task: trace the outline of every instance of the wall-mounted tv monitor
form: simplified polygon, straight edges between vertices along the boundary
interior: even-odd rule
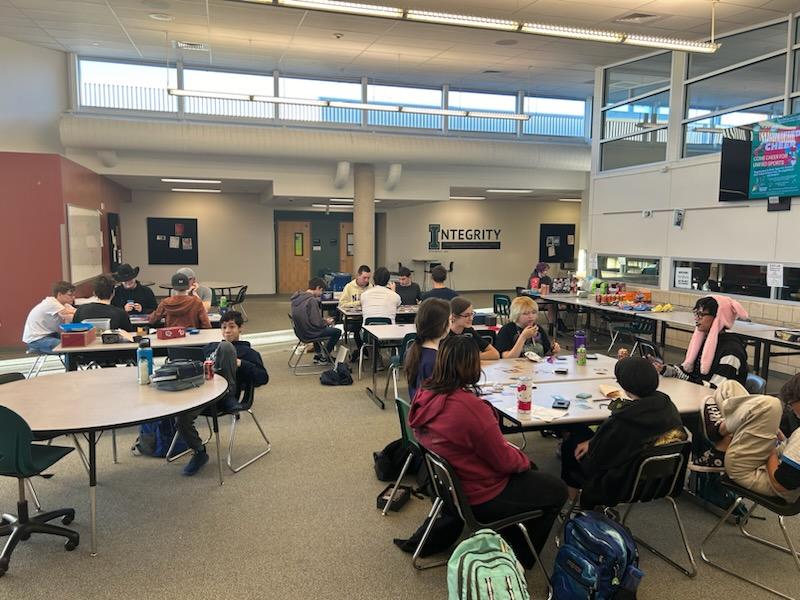
[[[749,135],[747,140],[728,138],[723,138],[721,155],[719,201],[735,201],[748,200],[749,186],[749,167],[751,146]]]

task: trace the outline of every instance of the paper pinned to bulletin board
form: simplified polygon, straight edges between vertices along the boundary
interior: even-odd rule
[[[539,255],[539,261],[546,262],[569,263],[575,260],[575,224],[540,224]]]

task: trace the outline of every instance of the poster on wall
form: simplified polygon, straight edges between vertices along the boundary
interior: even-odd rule
[[[685,289],[692,289],[692,267],[675,267],[675,287]]]
[[[147,217],[147,233],[148,263],[154,265],[162,264],[171,265],[198,265],[198,228],[197,219],[189,218],[163,218]]]

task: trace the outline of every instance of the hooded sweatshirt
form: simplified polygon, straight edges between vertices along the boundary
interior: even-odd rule
[[[296,333],[301,339],[306,340],[317,338],[321,335],[327,324],[323,318],[319,301],[311,292],[306,291],[304,292],[296,292],[290,299],[291,304],[292,316]]]
[[[196,296],[178,295],[165,298],[150,316],[149,323],[154,324],[164,318],[166,327],[191,327],[209,329],[211,325],[207,312],[201,300]]]
[[[470,505],[478,505],[493,499],[504,490],[512,474],[529,470],[530,462],[527,456],[504,438],[499,428],[497,419],[491,407],[474,394],[463,390],[456,390],[446,394],[439,394],[423,388],[418,391],[409,414],[409,422],[422,446],[441,456],[451,464],[459,478]]]
[[[588,451],[582,462],[582,468],[587,477],[583,488],[582,499],[597,504],[613,505],[623,500],[622,496],[630,491],[622,489],[630,480],[631,470],[645,448],[659,444],[685,440],[686,436],[678,410],[666,394],[656,391],[651,395],[627,402],[620,408],[611,413],[610,417],[600,426],[590,441]]]

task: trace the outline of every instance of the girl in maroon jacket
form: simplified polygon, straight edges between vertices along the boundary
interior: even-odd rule
[[[409,413],[409,422],[422,445],[447,460],[456,472],[475,516],[479,521],[489,522],[531,510],[543,510],[542,518],[525,522],[533,545],[539,553],[548,538],[553,523],[567,496],[566,487],[560,479],[538,471],[525,454],[503,438],[492,408],[474,393],[481,374],[478,346],[469,337],[453,336],[444,339],[440,344],[432,376],[417,393]],[[512,547],[523,566],[529,569],[534,565],[534,559],[518,528],[510,527],[500,532]]]

